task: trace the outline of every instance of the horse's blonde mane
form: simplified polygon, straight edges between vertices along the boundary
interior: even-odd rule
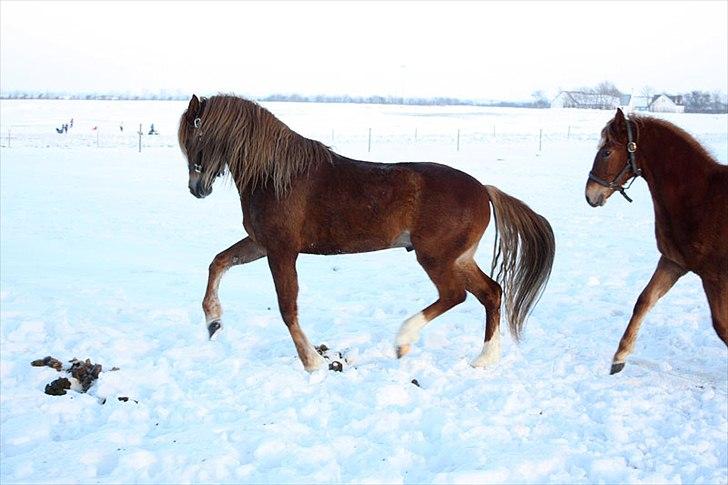
[[[207,184],[227,167],[240,193],[271,185],[278,198],[286,193],[295,177],[306,173],[317,164],[331,162],[332,152],[320,142],[306,138],[293,131],[266,109],[252,101],[232,95],[216,95],[203,101],[201,114],[190,114],[185,111],[180,122],[179,143],[186,155],[201,154],[199,161],[203,167],[203,181]],[[200,117],[200,128],[195,128],[191,122],[196,117]]]

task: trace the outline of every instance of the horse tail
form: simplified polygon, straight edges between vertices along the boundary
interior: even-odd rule
[[[503,288],[507,320],[514,340],[519,341],[526,318],[541,296],[551,273],[555,252],[555,238],[549,222],[542,216],[536,213],[520,200],[505,193],[493,186],[486,185],[485,187],[494,209],[496,232],[491,270],[491,277],[500,263],[495,279]]]

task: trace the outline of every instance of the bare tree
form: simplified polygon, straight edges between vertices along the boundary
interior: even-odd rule
[[[534,100],[533,106],[537,108],[546,108],[549,106],[549,102],[545,94],[542,90],[538,90],[533,92],[531,96]]]
[[[655,89],[650,86],[646,85],[641,89],[640,94],[641,96],[646,97],[651,99],[655,93]]]

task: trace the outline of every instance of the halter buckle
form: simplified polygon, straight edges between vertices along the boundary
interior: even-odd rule
[[[637,149],[637,144],[634,142],[632,141],[627,144],[627,151],[630,153],[635,153]]]
[[[198,118],[195,118],[193,122],[194,128],[200,128],[201,124],[201,120],[198,116]]]
[[[202,165],[197,163],[193,165],[193,169],[195,173],[201,173],[202,169]]]

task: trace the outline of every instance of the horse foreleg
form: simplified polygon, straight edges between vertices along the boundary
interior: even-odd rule
[[[222,309],[218,297],[218,290],[221,278],[226,271],[231,267],[236,265],[243,264],[256,260],[266,255],[265,249],[258,245],[248,237],[246,237],[222,252],[216,255],[209,267],[208,283],[202,305],[210,339],[221,327],[221,323]]]
[[[285,254],[268,254],[268,261],[276,289],[281,316],[289,331],[300,359],[306,371],[311,372],[316,370],[324,363],[324,359],[310,343],[300,326],[298,321],[297,304],[298,287],[296,267],[295,266],[297,254],[293,253]]]
[[[703,285],[708,301],[710,307],[713,326],[718,335],[727,346],[728,344],[728,278],[723,281],[708,281],[704,279]]]
[[[632,353],[640,326],[645,316],[654,305],[675,283],[678,279],[686,273],[684,269],[673,262],[662,256],[651,279],[638,298],[631,318],[621,340],[617,351],[614,356],[610,374],[614,374],[621,371],[624,367],[626,357]]]

